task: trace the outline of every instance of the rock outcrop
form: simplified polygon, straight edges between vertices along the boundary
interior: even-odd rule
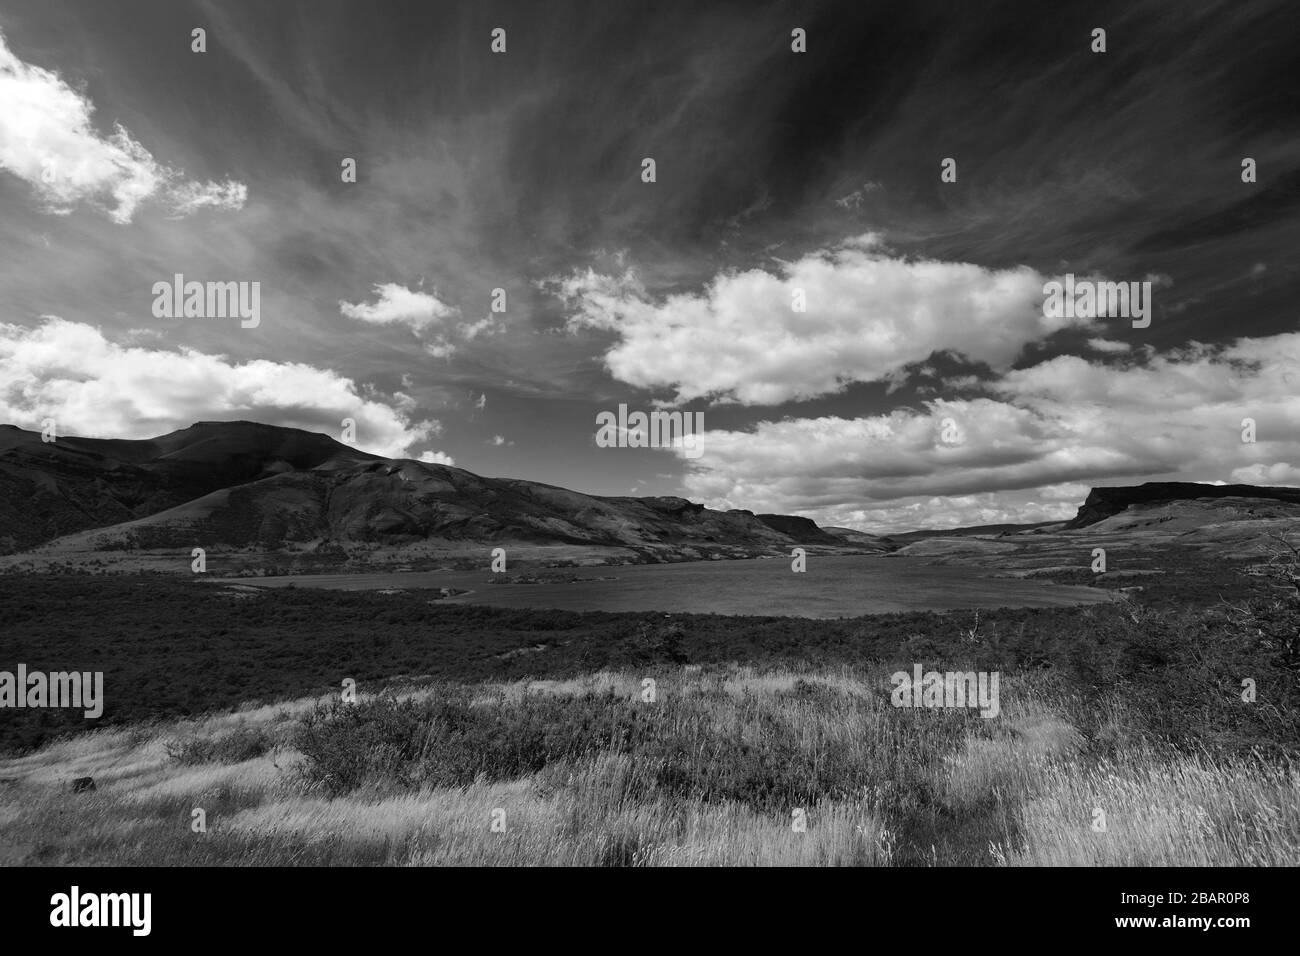
[[[1233,497],[1280,501],[1300,505],[1300,488],[1241,485],[1216,485],[1188,482],[1151,482],[1136,486],[1096,487],[1092,489],[1074,518],[1064,526],[1065,531],[1083,528],[1122,512],[1130,506],[1182,500],[1213,499]]]

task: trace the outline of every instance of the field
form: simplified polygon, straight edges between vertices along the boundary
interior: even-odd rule
[[[202,720],[99,732],[50,747],[5,769],[22,777],[4,792],[0,812],[10,862],[163,864],[846,865],[1020,865],[1294,864],[1300,856],[1300,774],[1292,759],[1160,744],[1134,729],[1123,695],[1089,701],[1064,693],[1044,674],[1010,680],[1002,720],[990,722],[968,713],[908,711],[891,708],[878,680],[850,670],[819,673],[658,667],[658,701],[642,701],[642,672],[602,672],[579,680],[431,687],[352,704],[299,702]],[[70,796],[57,785],[69,773],[94,775],[99,791]],[[1096,808],[1106,813],[1106,831],[1091,830]],[[202,810],[204,830],[194,832],[195,810]]]
[[[6,711],[0,779],[0,861],[11,863],[607,864],[611,865],[790,864],[930,865],[1300,864],[1300,697],[1295,610],[1286,598],[1221,563],[1170,577],[1136,596],[1087,607],[908,613],[837,620],[519,610],[444,604],[431,592],[376,593],[292,588],[247,592],[163,577],[0,576],[3,666],[105,671],[107,706],[95,729],[62,711]],[[1000,673],[1001,714],[986,720],[973,710],[892,707],[890,674],[914,667]],[[96,791],[72,794],[69,781],[94,776]],[[339,700],[345,679],[357,682],[356,703]],[[1221,586],[1242,597],[1225,607],[1214,594]],[[1243,701],[1244,678],[1254,680],[1258,699]]]

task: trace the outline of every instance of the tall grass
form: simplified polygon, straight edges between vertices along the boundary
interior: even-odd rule
[[[1182,746],[1150,737],[1126,697],[1083,697],[1048,671],[1003,676],[1001,717],[986,721],[971,711],[896,710],[889,702],[887,667],[806,671],[718,666],[657,668],[656,700],[641,699],[641,674],[614,670],[563,681],[432,685],[349,705],[302,701],[191,721],[176,721],[82,735],[0,764],[0,863],[697,866],[702,865],[1294,865],[1300,862],[1300,778],[1292,759]],[[82,774],[96,777],[97,791],[72,795],[66,782]],[[195,808],[206,814],[206,833],[192,828]],[[1092,828],[1097,807],[1105,811],[1106,831]]]

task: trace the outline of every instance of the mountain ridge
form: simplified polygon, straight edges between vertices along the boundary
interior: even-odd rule
[[[273,549],[292,546],[392,545],[402,547],[425,541],[496,544],[503,542],[629,549],[649,559],[661,552],[670,559],[734,552],[787,553],[794,544],[816,544],[843,551],[888,550],[822,532],[809,518],[756,514],[742,509],[720,512],[677,496],[631,497],[596,496],[517,478],[488,478],[453,466],[377,456],[303,430],[239,421],[198,423],[157,438],[134,440],[60,438],[46,444],[37,433],[8,426],[0,434],[0,550],[16,552],[60,542],[88,552],[186,548],[193,546]]]
[[[854,553],[890,553],[928,538],[1010,536],[1109,529],[1121,515],[1137,525],[1171,521],[1167,515],[1148,520],[1152,507],[1197,501],[1208,506],[1181,520],[1205,524],[1232,499],[1300,506],[1300,488],[1170,482],[1094,487],[1068,522],[980,526],[879,535],[843,527],[821,527],[805,516],[713,510],[679,496],[599,496],[518,478],[489,478],[454,466],[374,455],[311,431],[237,419],[230,422],[204,421],[147,440],[62,437],[46,443],[37,432],[0,424],[0,555],[58,546],[91,552],[207,547],[258,550],[412,546],[433,541],[451,551],[504,543],[619,551],[639,561],[788,554],[794,546]]]

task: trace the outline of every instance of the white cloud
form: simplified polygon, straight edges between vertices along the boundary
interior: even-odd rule
[[[476,322],[461,324],[460,331],[465,340],[472,340],[481,335],[486,336],[495,336],[504,333],[504,324],[499,321],[499,316],[490,313]]]
[[[457,311],[442,302],[434,295],[406,288],[396,283],[375,284],[373,291],[378,300],[372,304],[339,302],[341,312],[344,316],[372,324],[404,324],[417,331]]]
[[[1127,343],[1120,341],[1096,337],[1087,339],[1088,347],[1098,352],[1105,353],[1120,353],[1131,351],[1131,346]]]
[[[1086,497],[1090,490],[1090,486],[1086,484],[1066,482],[1061,484],[1044,486],[1038,489],[1038,494],[1049,500],[1078,504]]]
[[[454,458],[440,451],[424,450],[420,456],[419,461],[424,463],[437,464],[448,466],[455,466]]]
[[[1230,481],[1222,483],[1286,486],[1300,486],[1300,467],[1293,466],[1288,462],[1270,464],[1258,463],[1236,469],[1230,473]]]
[[[243,207],[247,198],[247,186],[230,180],[224,183],[203,183],[189,182],[181,184],[171,191],[170,199],[173,207],[172,218],[184,217],[200,209],[207,208],[237,210]]]
[[[424,351],[432,357],[437,358],[448,358],[457,351],[456,346],[449,342],[445,336],[438,335],[434,340],[424,344]]]
[[[87,96],[67,84],[57,73],[23,62],[10,49],[0,33],[0,166],[30,184],[51,213],[67,214],[81,201],[103,208],[114,222],[129,223],[142,202],[157,197],[170,206],[174,215],[185,215],[204,207],[241,209],[246,198],[246,187],[239,183],[199,183],[186,180],[181,172],[162,165],[119,124],[108,137],[100,134],[92,124],[94,106]]]
[[[876,533],[898,533],[915,530],[937,530],[999,524],[1027,524],[1068,520],[1074,517],[1081,499],[1071,502],[1056,502],[1039,500],[1045,496],[1031,491],[1023,493],[987,493],[959,496],[916,497],[885,503],[874,503],[860,508],[838,511],[820,521],[823,526],[849,527]]]
[[[838,392],[849,383],[887,380],[905,366],[946,350],[1005,371],[1026,345],[1067,327],[1093,328],[1092,320],[1044,317],[1042,308],[1044,276],[1027,267],[996,271],[971,264],[897,258],[884,253],[879,237],[870,233],[781,265],[779,274],[757,269],[719,275],[701,292],[676,294],[654,301],[632,270],[613,277],[589,270],[546,282],[570,310],[568,330],[597,329],[617,336],[604,358],[612,376],[635,387],[675,389],[678,403],[704,397],[753,405],[776,404]],[[806,312],[792,309],[795,291],[805,294]]]
[[[927,401],[925,407],[856,418],[828,417],[764,421],[745,431],[707,430],[701,438],[702,457],[686,463],[686,494],[711,506],[806,514],[822,523],[854,526],[873,514],[880,520],[918,519],[917,502],[927,502],[929,526],[969,525],[974,497],[1001,521],[1053,520],[1072,514],[1090,484],[1120,484],[1162,479],[1300,484],[1300,470],[1287,463],[1300,461],[1300,397],[1285,377],[1300,366],[1300,332],[1246,340],[1218,349],[1197,344],[1113,366],[1064,355],[985,384],[993,398]],[[1257,422],[1257,442],[1241,442],[1242,418]],[[959,439],[949,445],[941,439],[946,417],[956,423]]]
[[[176,351],[112,343],[96,327],[46,315],[38,328],[0,324],[0,420],[38,429],[43,418],[54,418],[61,433],[103,437],[146,438],[191,425],[196,421],[243,418],[335,434],[343,417],[356,420],[356,447],[390,457],[401,456],[409,445],[424,440],[438,427],[436,422],[412,423],[400,410],[362,395],[355,382],[334,372],[303,364],[257,360],[235,365],[222,356],[183,349]]]

